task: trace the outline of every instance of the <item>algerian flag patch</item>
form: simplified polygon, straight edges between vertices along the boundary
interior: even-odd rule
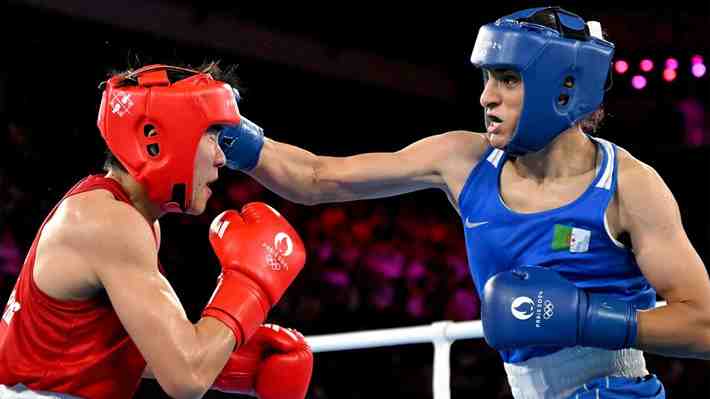
[[[573,253],[587,252],[589,248],[589,244],[591,236],[591,231],[584,229],[558,224],[554,225],[553,239],[551,245],[552,250],[558,251],[563,250],[568,250]]]

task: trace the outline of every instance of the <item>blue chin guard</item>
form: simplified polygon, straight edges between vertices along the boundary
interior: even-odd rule
[[[505,148],[506,152],[514,156],[540,151],[561,133],[600,107],[605,91],[611,84],[611,62],[615,45],[601,38],[601,32],[591,35],[589,28],[581,17],[557,7],[544,7],[523,10],[501,18],[480,28],[470,60],[475,66],[489,70],[510,69],[520,73],[524,86],[523,106],[518,123],[511,140]]]

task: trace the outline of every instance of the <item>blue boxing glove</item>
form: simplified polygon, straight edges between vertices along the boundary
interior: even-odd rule
[[[226,164],[230,169],[248,171],[253,169],[257,165],[264,141],[263,129],[243,116],[238,125],[223,127],[219,136],[219,144],[226,157]]]
[[[633,346],[637,333],[637,313],[635,308],[629,303],[608,295],[588,293],[576,287],[553,270],[539,267],[521,267],[494,275],[485,283],[482,313],[482,320],[485,339],[491,347],[500,350],[536,346],[555,346],[568,347],[576,345],[609,349],[619,349]]]

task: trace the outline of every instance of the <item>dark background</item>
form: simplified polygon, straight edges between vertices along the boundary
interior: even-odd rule
[[[244,96],[240,111],[265,128],[269,137],[327,155],[347,155],[367,151],[392,151],[428,135],[455,129],[481,131],[480,74],[468,62],[478,26],[510,12],[543,3],[498,1],[481,4],[432,3],[410,4],[343,2],[317,5],[250,2],[153,0],[112,2],[83,0],[11,1],[0,6],[3,56],[0,71],[0,301],[5,302],[33,236],[46,214],[67,189],[86,174],[100,172],[104,147],[95,125],[100,95],[97,85],[111,71],[153,63],[197,65],[219,59],[222,66],[237,65]],[[219,268],[206,240],[209,221],[225,208],[237,208],[249,201],[264,200],[281,210],[304,237],[309,251],[309,264],[269,317],[272,321],[300,329],[305,335],[424,324],[443,319],[458,320],[478,319],[479,305],[468,276],[462,232],[456,215],[441,192],[426,191],[390,199],[308,207],[287,202],[266,191],[243,174],[224,170],[207,212],[201,217],[170,215],[162,219],[164,243],[159,256],[190,317],[195,321],[212,291]],[[601,21],[609,39],[617,44],[616,58],[628,60],[636,74],[640,58],[651,57],[657,68],[646,75],[650,84],[642,92],[630,88],[630,74],[618,75],[606,102],[607,118],[598,135],[621,145],[660,173],[677,198],[689,238],[704,260],[710,248],[709,176],[710,130],[710,78],[689,75],[689,58],[696,53],[710,59],[710,4],[674,2],[672,7],[638,7],[632,2],[595,2],[591,5],[559,1],[560,5],[587,18]],[[431,398],[432,348],[426,344],[401,347],[318,354],[309,398]],[[452,354],[452,397],[510,397],[499,357],[480,340],[456,342]],[[662,377],[671,398],[707,397],[710,390],[710,373],[706,362],[648,356],[650,370]],[[663,61],[671,55],[679,59],[678,80],[668,84],[660,78]],[[144,381],[137,398],[162,397],[156,381]],[[206,397],[227,397],[211,391]]]

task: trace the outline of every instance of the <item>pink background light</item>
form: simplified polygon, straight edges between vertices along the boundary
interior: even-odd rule
[[[631,82],[632,86],[636,89],[642,89],[646,86],[647,82],[646,78],[640,75],[637,75],[633,77]]]
[[[640,63],[640,69],[645,72],[648,72],[652,70],[654,66],[654,64],[652,60],[648,59],[643,59]]]
[[[700,63],[693,65],[691,69],[692,74],[696,77],[699,78],[705,75],[706,71],[706,67],[703,63]]]
[[[676,79],[677,75],[677,72],[673,69],[665,69],[663,73],[663,79],[668,82],[670,82]]]
[[[668,69],[677,69],[679,65],[677,59],[673,58],[669,58],[666,60],[665,67]]]
[[[629,68],[629,66],[627,62],[623,60],[618,60],[620,61],[616,61],[614,65],[615,67],[616,72],[620,74],[624,74]]]

